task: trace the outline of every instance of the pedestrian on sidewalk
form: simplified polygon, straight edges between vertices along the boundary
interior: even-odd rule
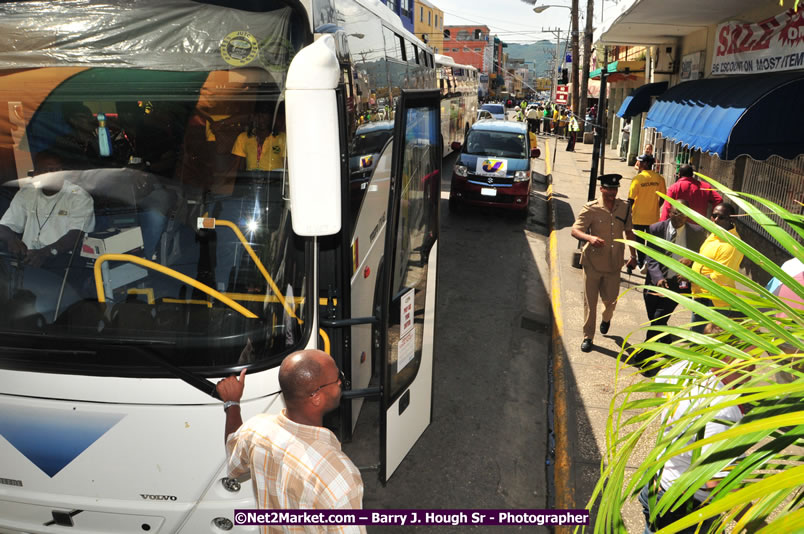
[[[533,104],[527,111],[526,117],[529,129],[529,131],[534,133],[538,132],[539,128],[539,113],[537,107]]]
[[[557,138],[560,134],[559,124],[560,110],[558,105],[554,105],[552,112],[552,116],[551,127],[554,134]]]
[[[722,240],[712,232],[700,247],[699,254],[738,272],[744,255],[728,242]],[[716,224],[733,235],[740,239],[733,221],[733,217],[736,212],[735,206],[726,202],[720,202],[713,210],[711,218]],[[725,287],[736,288],[735,280],[695,261],[692,265],[692,269],[700,274]],[[711,298],[699,298],[699,301],[710,307],[724,308],[727,304],[719,299]],[[700,287],[693,283],[692,293],[701,296],[709,295]],[[729,309],[720,309],[721,314],[734,317],[737,313]],[[693,312],[692,317],[693,322],[705,321],[706,319]],[[702,333],[705,323],[692,327],[693,331]]]
[[[647,143],[644,148],[642,155],[648,156],[652,158],[655,166],[655,157],[653,154],[653,144]],[[640,172],[639,165],[639,160],[637,159],[634,164],[634,168],[637,173]]]
[[[694,174],[694,170],[691,165],[685,164],[680,167],[679,172],[679,179],[668,189],[667,194],[670,198],[687,200],[691,208],[702,215],[707,216],[709,208],[723,202],[722,196],[716,191],[707,182],[699,180]],[[662,207],[661,220],[666,220],[669,216],[669,203],[667,203]]]
[[[537,106],[537,111],[535,117],[536,121],[535,126],[536,130],[536,133],[541,133],[542,122],[542,118],[544,111],[544,109],[542,105]]]
[[[567,131],[567,110],[562,108],[559,115],[558,128],[558,132],[562,139],[566,137]]]
[[[656,193],[666,193],[666,186],[664,177],[652,170],[654,161],[652,156],[643,155],[638,156],[639,173],[632,179],[629,191],[628,201],[632,211],[632,220],[634,229],[642,231],[648,231],[648,227],[660,220],[660,207],[663,201]],[[639,267],[642,273],[645,274],[645,253],[639,251],[637,261]],[[637,236],[636,241],[644,244],[644,240]]]
[[[585,291],[585,317],[581,350],[589,353],[592,349],[595,329],[598,295],[602,299],[604,307],[600,329],[601,334],[607,334],[615,310],[620,284],[620,271],[625,263],[624,254],[625,245],[614,240],[623,238],[634,239],[629,205],[624,201],[616,197],[622,176],[618,174],[606,174],[600,176],[600,198],[586,203],[580,212],[571,230],[572,237],[587,242],[583,248],[581,258],[584,273]],[[632,268],[636,265],[636,251],[630,246],[630,258],[627,264]]]
[[[631,118],[626,118],[622,127],[621,132],[620,160],[620,161],[625,162],[627,158],[630,140],[631,124]]]
[[[568,142],[566,150],[574,152],[578,133],[580,131],[580,127],[576,118],[572,112],[570,111],[568,115],[568,127],[569,133]]]
[[[681,503],[674,509],[656,517],[655,521],[650,520],[652,509],[661,498],[688,469],[694,464],[697,451],[686,451],[668,459],[657,476],[643,488],[638,498],[643,507],[643,512],[646,524],[644,534],[651,534],[696,511],[706,505],[711,491],[729,472],[729,466],[723,469],[699,487],[687,501]],[[673,411],[664,413],[663,424],[667,425],[665,432],[671,432],[673,426],[677,424],[689,425],[690,421],[683,420],[689,413],[724,402],[728,397],[709,397],[709,393],[730,389],[738,391],[745,378],[745,374],[754,371],[748,368],[744,370],[737,370],[727,375],[718,376],[712,373],[708,380],[682,393],[683,397],[673,407]],[[720,408],[714,419],[704,426],[702,434],[692,440],[705,439],[726,431],[742,420],[744,407],[739,405]],[[655,381],[666,383],[678,383],[682,381],[681,377],[688,374],[690,363],[684,359],[669,367],[660,371]],[[682,534],[706,533],[715,520],[716,516],[702,520],[697,524],[679,531]],[[708,324],[705,333],[714,337],[723,332],[712,324]],[[702,446],[699,454],[705,452],[713,444]]]
[[[550,134],[551,130],[552,110],[551,105],[548,103],[544,109],[543,114],[543,128],[544,134]]]
[[[318,349],[294,352],[283,360],[279,372],[279,384],[286,407],[280,414],[259,414],[243,423],[239,404],[244,388],[245,370],[238,376],[229,376],[215,386],[226,411],[225,437],[229,476],[234,478],[249,473],[257,500],[256,507],[262,509],[362,509],[363,485],[360,472],[341,449],[341,445],[334,433],[323,426],[323,415],[339,407],[343,377],[331,356]],[[304,532],[319,532],[366,533],[365,526],[343,526],[336,527],[307,527]],[[263,527],[262,533],[280,533],[288,531],[281,526]]]
[[[693,251],[697,251],[704,239],[706,232],[702,227],[689,222],[688,218],[677,207],[672,207],[670,211],[670,219],[652,224],[647,231],[650,235],[661,238]],[[689,281],[662,264],[652,257],[646,257],[646,285],[664,288],[680,293],[689,293],[690,289]],[[670,314],[677,308],[677,302],[656,292],[646,289],[642,292],[648,318],[652,326],[663,326],[668,324]],[[659,254],[667,255],[681,262],[683,256],[673,253],[648,242],[648,246]],[[654,355],[654,351],[642,350],[637,356],[636,364],[646,360]],[[658,331],[649,329],[646,334],[646,341],[657,335]],[[662,343],[671,344],[675,337],[666,335],[661,339]],[[681,200],[682,205],[687,205],[686,201]]]

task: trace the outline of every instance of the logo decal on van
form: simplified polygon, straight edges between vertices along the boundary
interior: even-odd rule
[[[483,164],[483,169],[485,172],[492,173],[498,172],[502,165],[502,161],[489,160],[485,160]]]
[[[504,177],[506,174],[508,159],[484,159],[478,158],[476,170],[476,174],[483,176]]]

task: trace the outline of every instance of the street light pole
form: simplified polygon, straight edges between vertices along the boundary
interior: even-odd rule
[[[555,62],[553,66],[553,81],[551,93],[551,100],[554,104],[556,100],[558,76],[557,75],[558,69],[561,64],[560,57],[561,54],[560,49],[560,41],[561,29],[557,27],[555,31],[556,37],[556,49]]]
[[[592,50],[593,27],[592,24],[594,4],[594,0],[587,0],[586,25],[584,36],[584,54],[580,88],[580,110],[585,120],[588,104],[588,87],[590,66]]]
[[[560,28],[550,29],[546,29],[542,28],[542,33],[553,33],[556,37],[556,42],[555,61],[552,70],[552,77],[551,102],[555,103],[558,78],[557,77],[557,72],[560,65],[560,42],[561,30]]]
[[[595,126],[595,133],[590,173],[590,178],[588,192],[588,201],[594,200],[595,196],[597,179],[598,175],[604,173],[605,144],[606,130],[606,105],[608,58],[607,48],[604,44],[604,55],[603,66],[601,72],[600,93],[598,102],[597,119],[597,123]]]
[[[577,51],[578,43],[577,0],[573,0],[573,7],[560,5],[549,5],[537,6],[533,8],[533,12],[539,14],[550,8],[562,8],[571,9],[573,17],[572,16],[571,30],[573,31],[572,46],[572,53],[577,59],[578,50]],[[560,48],[560,34],[561,30],[557,28],[556,30],[542,30],[543,34],[548,32],[557,34],[556,51],[556,63],[553,69],[553,88],[551,94],[551,100],[555,102],[557,82],[557,71],[561,64],[559,59],[561,55]],[[572,103],[573,111],[577,112],[577,88],[578,84],[577,73],[577,69],[573,69],[573,98]],[[532,4],[537,0],[522,0],[528,3]],[[574,65],[577,65],[577,60],[573,58]]]

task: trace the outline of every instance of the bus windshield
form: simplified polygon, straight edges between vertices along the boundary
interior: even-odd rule
[[[278,0],[258,13],[182,0],[151,2],[146,0],[61,2],[7,2],[0,5],[0,30],[17,45],[0,50],[0,169],[0,308],[0,364],[13,359],[14,365],[41,371],[66,363],[85,375],[102,366],[107,373],[154,374],[154,368],[139,350],[121,350],[98,357],[100,347],[111,343],[157,347],[160,358],[174,365],[205,370],[276,359],[302,342],[310,264],[302,240],[291,231],[285,151],[284,81],[291,58],[310,38],[306,19]]]

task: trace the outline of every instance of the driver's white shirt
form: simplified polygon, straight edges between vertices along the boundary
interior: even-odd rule
[[[86,191],[77,185],[65,180],[60,191],[51,196],[45,195],[39,188],[27,187],[22,189],[14,196],[8,209],[1,219],[0,223],[16,233],[21,233],[23,243],[30,249],[39,249],[52,244],[71,230],[80,230],[84,232],[94,231],[95,222],[93,198]]]

